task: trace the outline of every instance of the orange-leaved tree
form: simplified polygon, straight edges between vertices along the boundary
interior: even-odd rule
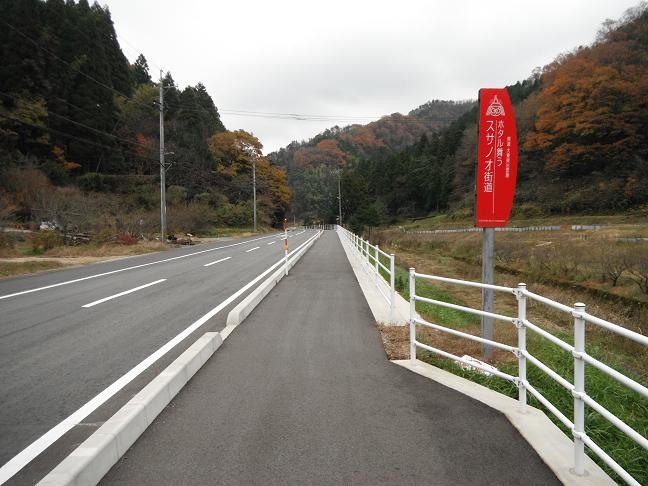
[[[602,170],[623,168],[637,156],[645,156],[648,139],[648,49],[639,45],[633,32],[618,30],[603,36],[598,43],[563,57],[548,67],[543,75],[543,87],[539,95],[540,105],[533,130],[529,132],[524,143],[524,149],[539,154],[545,161],[545,168],[550,171],[569,175],[585,174]],[[636,27],[646,23],[647,14],[643,13],[639,18],[632,19],[628,26]]]
[[[243,202],[251,199],[251,181],[252,163],[256,163],[257,192],[258,202],[262,220],[268,224],[276,224],[281,221],[290,201],[291,193],[288,187],[285,171],[269,162],[262,154],[262,144],[255,136],[243,130],[219,132],[208,139],[208,147],[216,162],[216,166],[214,172],[217,178],[216,183],[233,203]]]

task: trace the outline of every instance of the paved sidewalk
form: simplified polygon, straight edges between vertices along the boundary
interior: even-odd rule
[[[293,270],[232,335],[103,480],[102,484],[160,485],[175,484],[506,484],[559,484],[554,475],[503,416],[491,408],[387,361],[370,311],[362,295],[336,234],[328,230]]]

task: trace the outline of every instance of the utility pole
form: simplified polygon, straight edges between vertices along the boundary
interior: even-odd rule
[[[253,168],[253,211],[254,231],[256,234],[257,230],[257,216],[256,195],[256,173],[255,169],[256,163],[256,159],[254,155],[252,160]]]
[[[165,177],[165,159],[164,136],[164,96],[163,77],[162,70],[160,70],[159,89],[159,108],[160,116],[159,120],[160,132],[160,202],[161,234],[160,240],[164,245],[166,242],[166,200]]]

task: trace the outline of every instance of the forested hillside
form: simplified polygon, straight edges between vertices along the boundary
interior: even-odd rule
[[[557,57],[554,62],[535,72],[526,80],[508,87],[516,115],[520,147],[518,188],[513,213],[535,215],[576,212],[614,212],[648,204],[648,10],[645,3],[627,12],[621,20],[605,22],[593,43]],[[343,218],[357,227],[384,223],[399,217],[416,217],[439,211],[450,211],[469,216],[473,211],[477,140],[477,110],[472,108],[444,128],[426,133],[400,151],[386,150],[372,153],[347,149],[339,139],[348,129],[321,134],[306,145],[293,144],[277,154],[276,159],[288,167],[289,179],[294,188],[297,209],[309,217],[334,221],[337,213],[337,188],[329,167],[342,168]],[[345,156],[326,159],[326,165],[305,164],[308,170],[300,170],[300,151],[325,143],[330,147],[335,141]],[[328,178],[328,194],[321,195],[317,205],[300,204],[302,192],[309,194],[318,179]],[[286,161],[285,153],[293,153],[292,158]],[[409,115],[417,117],[416,109]]]
[[[159,86],[152,78],[144,54],[132,66],[121,51],[108,9],[82,0],[77,2],[58,0],[0,0],[0,219],[27,222],[47,219],[89,230],[107,228],[117,232],[154,232],[158,226],[159,188]],[[164,76],[166,151],[171,166],[167,173],[170,229],[198,232],[217,225],[248,225],[251,221],[251,162],[233,165],[231,159],[218,150],[218,134],[229,133],[241,141],[241,147],[260,143],[244,131],[226,132],[215,105],[202,83],[179,89],[168,71]],[[275,224],[282,219],[290,198],[284,172],[268,164],[258,149],[255,153],[260,167],[258,179],[261,220],[264,224]]]
[[[336,169],[345,169],[344,177],[348,177],[351,171],[364,161],[381,160],[412,145],[425,135],[429,135],[452,122],[476,104],[472,101],[457,102],[435,100],[426,103],[413,110],[407,115],[396,113],[365,125],[355,124],[341,128],[336,126],[321,133],[306,142],[295,142],[269,155],[270,159],[278,165],[287,168],[288,180],[294,195],[292,209],[294,213],[307,219],[323,219],[330,220],[337,211],[337,203],[331,205],[331,192],[337,185]],[[346,206],[347,211],[353,211],[355,207],[348,197],[343,202]]]

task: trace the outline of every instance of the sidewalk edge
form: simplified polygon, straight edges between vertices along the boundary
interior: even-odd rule
[[[227,318],[227,331],[223,338],[226,338],[236,326],[243,322],[246,318],[285,275],[285,267],[281,266],[276,271],[230,311]],[[289,259],[288,264],[288,269],[292,268],[313,244],[318,240],[322,233],[321,229],[308,243]]]
[[[404,299],[398,292],[395,292],[395,310],[393,322],[390,322],[390,315],[389,306],[385,301],[381,293],[376,289],[374,281],[369,276],[365,268],[363,267],[366,263],[361,262],[357,255],[353,250],[349,242],[338,232],[339,239],[357,281],[374,317],[376,322],[384,325],[401,326],[407,325],[409,321],[409,302]]]
[[[573,454],[573,443],[542,411],[534,407],[527,406],[525,413],[519,410],[518,401],[488,388],[456,375],[418,360],[413,366],[410,360],[393,360],[391,362],[470,397],[504,414],[509,421],[529,444],[563,484],[577,486],[607,486],[616,484],[590,457],[585,457],[586,476],[577,476],[570,471]]]
[[[219,332],[208,332],[203,335],[88,438],[60,463],[44,478],[37,484],[41,486],[54,486],[73,485],[84,486],[97,484],[110,469],[125,453],[175,396],[221,345],[223,340]]]

